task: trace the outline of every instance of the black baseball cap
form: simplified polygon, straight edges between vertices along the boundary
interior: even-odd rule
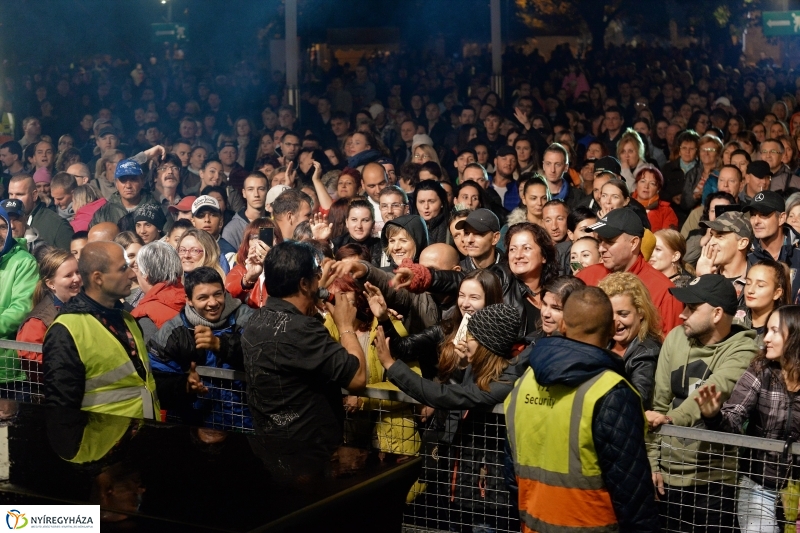
[[[9,216],[23,217],[25,213],[24,205],[22,201],[18,199],[8,199],[0,201],[0,206],[6,211]]]
[[[720,274],[707,274],[695,278],[684,288],[669,288],[670,293],[681,302],[685,304],[697,304],[708,303],[714,307],[721,307],[725,313],[732,316],[736,315],[738,304],[737,294],[732,282]]]
[[[624,233],[642,238],[644,234],[644,227],[641,218],[631,209],[622,207],[611,211],[605,217],[601,218],[594,224],[584,228],[584,232],[595,232],[601,237],[605,239],[612,239]]]
[[[757,160],[759,161],[753,161],[748,164],[746,171],[747,174],[751,174],[758,178],[762,179],[768,177],[772,178],[773,174],[770,169],[769,164],[765,161]]]
[[[594,173],[596,175],[603,172],[612,173],[619,176],[621,172],[621,165],[619,161],[612,156],[606,156],[596,160],[595,165]]]
[[[470,213],[466,218],[457,222],[455,226],[456,229],[462,229],[467,225],[480,233],[493,232],[500,232],[500,225],[498,217],[490,210],[483,208],[478,208]]]
[[[769,214],[776,212],[782,213],[786,210],[785,201],[783,197],[777,192],[767,190],[757,193],[749,204],[743,207],[742,211],[746,213],[750,211],[756,211],[763,214]]]
[[[517,154],[515,149],[513,147],[506,145],[504,145],[499,148],[498,149],[496,153],[496,157],[502,157],[510,155],[514,155],[516,157]]]

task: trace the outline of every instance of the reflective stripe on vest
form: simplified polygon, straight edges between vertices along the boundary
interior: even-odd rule
[[[618,531],[617,521],[609,495],[604,485],[591,431],[592,417],[596,402],[620,382],[626,382],[622,376],[610,371],[605,371],[575,388],[558,385],[543,387],[536,382],[533,371],[530,367],[518,381],[514,389],[505,402],[506,421],[519,490],[519,505],[524,531],[536,531],[542,533],[601,532]]]
[[[146,375],[144,381],[139,375],[133,362],[120,341],[95,318],[88,314],[68,314],[59,316],[52,322],[60,324],[68,329],[78,351],[79,356],[86,370],[86,378],[82,403],[82,409],[87,411],[138,418],[158,419],[160,408],[157,397],[155,382],[149,364],[149,356],[135,320],[127,313],[123,313],[124,322],[133,337],[139,359],[144,366]]]

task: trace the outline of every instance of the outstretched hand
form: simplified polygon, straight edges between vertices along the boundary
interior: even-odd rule
[[[699,388],[695,397],[694,400],[699,406],[702,416],[706,418],[713,418],[718,414],[721,408],[721,391],[717,392],[715,384],[704,385]]]
[[[414,279],[414,273],[410,268],[400,267],[395,270],[395,275],[390,283],[392,287],[398,290],[406,288],[410,286]]]

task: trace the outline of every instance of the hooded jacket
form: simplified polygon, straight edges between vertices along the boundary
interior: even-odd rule
[[[641,400],[628,384],[619,383],[596,403],[592,419],[592,435],[605,486],[609,493],[618,522],[620,531],[659,531],[658,511],[655,505],[654,490],[644,442],[645,428]],[[542,338],[532,347],[520,354],[520,358],[528,356],[530,368],[540,386],[548,386],[558,384],[574,388],[605,371],[611,371],[626,376],[623,359],[607,351],[592,345],[558,336]],[[513,462],[509,446],[506,442],[505,475],[513,494],[517,491]]]
[[[442,187],[436,187],[433,189],[424,189],[427,190],[434,190],[437,194],[441,202],[442,207],[439,214],[425,223],[428,231],[428,240],[429,244],[440,243],[446,243],[451,244],[449,229],[447,222],[448,220],[449,206],[446,193]],[[419,185],[415,192],[418,198],[420,192]]]
[[[387,234],[388,227],[393,226],[398,226],[406,230],[415,243],[415,254],[413,261],[417,263],[422,250],[429,245],[428,228],[421,216],[413,214],[398,217],[385,223],[381,233],[380,243],[382,250],[386,250],[389,244]],[[390,254],[387,254],[390,264],[389,270],[391,271],[400,266],[395,263]],[[373,264],[376,264],[373,259]]]
[[[43,202],[37,202],[28,218],[28,225],[38,231],[40,239],[44,241],[48,244],[64,250],[69,250],[72,237],[74,232],[71,225],[52,210],[47,208]]]
[[[682,327],[675,328],[665,339],[660,353],[656,371],[653,401],[653,410],[670,417],[674,425],[688,427],[704,427],[700,409],[694,399],[700,385],[714,385],[721,394],[720,402],[725,402],[756,354],[755,331],[732,325],[731,331],[726,338],[715,344],[703,345],[687,337]],[[647,448],[653,472],[662,472],[666,484],[674,486],[691,486],[697,483],[703,484],[713,481],[735,482],[737,453],[733,449],[701,441],[687,442],[681,439],[653,434],[654,446]]]
[[[27,252],[27,244],[24,238],[20,239],[13,238],[10,220],[6,211],[0,207],[0,217],[8,227],[7,235],[0,248],[0,339],[14,340],[18,329],[32,308],[32,297],[38,278],[38,269],[36,261],[31,254]],[[15,350],[0,348],[0,383],[24,379],[25,374],[19,370],[20,366]]]
[[[800,260],[800,235],[789,225],[785,224],[782,228],[784,238],[777,260],[786,264],[790,270],[790,277],[792,288],[790,299],[792,303],[798,303],[798,299],[800,291]],[[772,260],[774,259],[768,251],[764,250],[760,238],[753,241],[752,251],[748,255],[748,268],[760,261],[765,259]]]

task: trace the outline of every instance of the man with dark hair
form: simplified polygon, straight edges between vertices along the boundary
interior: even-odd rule
[[[188,411],[195,396],[187,376],[191,376],[197,366],[206,366],[244,371],[242,355],[241,332],[253,310],[225,292],[223,280],[217,271],[210,267],[200,267],[184,275],[185,304],[181,311],[162,326],[147,344],[150,359],[158,387],[159,397],[164,407]],[[203,422],[231,425],[230,414],[242,416],[241,399],[219,397],[222,391],[215,389],[211,398],[205,395],[204,400],[219,401],[225,400],[222,413],[210,413],[209,403],[204,402],[205,412],[193,413],[203,417]],[[204,392],[205,386],[201,383],[196,385],[197,392]]]
[[[20,200],[24,207],[27,225],[36,229],[40,238],[48,244],[55,246],[64,250],[68,250],[73,232],[72,228],[68,222],[53,211],[47,208],[43,202],[39,201],[38,192],[32,178],[23,173],[12,178],[9,184],[9,198]]]
[[[564,176],[569,176],[569,154],[566,148],[562,145],[558,143],[553,143],[544,151],[542,166],[543,170],[552,199],[561,200],[571,209],[580,205],[586,195],[581,189],[573,186],[570,181]]]
[[[439,106],[434,102],[430,102],[425,106],[426,130],[428,134],[434,142],[434,146],[438,148],[443,145],[445,137],[452,128],[445,121],[441,119]]]
[[[530,367],[517,382],[504,404],[507,425],[506,478],[517,501],[524,529],[534,531],[579,530],[659,531],[658,516],[644,442],[645,426],[639,395],[626,378],[623,360],[605,349],[614,333],[614,316],[611,303],[603,291],[594,286],[574,289],[564,303],[563,336],[554,336],[539,340],[529,352]]]
[[[257,434],[272,437],[305,442],[331,455],[342,442],[344,413],[341,388],[346,388],[352,394],[366,387],[366,365],[364,353],[355,331],[356,313],[354,293],[336,292],[334,305],[326,304],[339,333],[340,342],[334,340],[317,316],[319,281],[322,274],[322,254],[306,243],[282,242],[271,249],[264,262],[265,283],[270,289],[270,296],[265,306],[255,312],[242,333],[243,356],[248,385],[248,399]]]
[[[624,120],[623,111],[619,106],[610,106],[605,110],[603,124],[605,130],[600,137],[600,141],[605,145],[607,153],[612,154],[617,154],[617,143],[623,131]]]
[[[271,205],[271,210],[276,227],[275,237],[277,242],[291,239],[295,228],[301,223],[310,219],[312,213],[311,202],[311,198],[306,194],[295,189],[289,189],[280,194]]]
[[[64,304],[60,313],[46,333],[43,345],[43,362],[45,401],[48,405],[137,418],[160,420],[160,409],[154,380],[141,330],[133,317],[122,308],[121,300],[129,295],[136,274],[128,264],[123,247],[113,242],[91,242],[84,247],[78,264],[84,290]]]
[[[236,249],[238,249],[241,243],[244,231],[249,223],[259,218],[266,216],[265,202],[268,189],[268,181],[265,175],[257,171],[250,173],[244,182],[242,193],[246,203],[246,208],[237,212],[223,230],[222,237]]]
[[[486,116],[483,121],[485,129],[484,136],[490,148],[496,151],[502,146],[506,144],[506,137],[500,133],[500,127],[503,121],[503,117],[501,113],[494,109],[492,109]]]
[[[651,429],[667,424],[688,427],[702,425],[703,421],[696,399],[700,385],[712,385],[721,393],[720,403],[727,400],[738,381],[756,354],[755,331],[733,324],[738,305],[736,290],[727,278],[718,274],[708,274],[694,279],[686,288],[673,288],[669,291],[686,306],[681,315],[683,325],[674,329],[666,336],[658,358],[653,399],[653,410],[645,412]],[[654,445],[647,450],[659,499],[666,500],[665,531],[682,531],[686,523],[695,525],[692,531],[734,531],[737,458],[724,446],[656,435]]]
[[[8,141],[0,145],[0,162],[3,165],[2,184],[3,191],[0,191],[0,196],[6,188],[7,189],[8,180],[13,176],[24,173],[23,156],[23,151],[21,145],[16,141]]]
[[[282,163],[284,166],[291,162],[296,162],[297,157],[301,148],[300,136],[295,132],[290,130],[284,134],[280,142],[280,146],[282,154]]]
[[[331,115],[330,126],[332,133],[336,140],[339,150],[343,150],[343,143],[350,130],[350,119],[348,114],[338,110]]]
[[[556,247],[558,268],[561,275],[566,275],[572,273],[569,265],[571,251],[572,241],[569,237],[568,220],[570,213],[570,209],[562,200],[554,199],[549,201],[544,205],[542,213],[544,227],[547,231]]]
[[[519,206],[520,201],[518,184],[514,178],[514,173],[517,168],[517,160],[516,151],[511,147],[504,145],[498,149],[494,162],[496,171],[491,181],[490,189],[494,191],[500,198],[503,206],[506,210],[511,211]]]

